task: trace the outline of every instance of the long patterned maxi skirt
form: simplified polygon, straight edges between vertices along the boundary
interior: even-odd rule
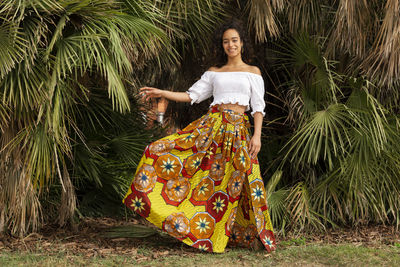
[[[255,238],[259,238],[267,250],[271,251],[275,249],[275,240],[266,202],[266,195],[257,159],[250,158],[248,153],[249,133],[249,123],[247,115],[224,109],[219,106],[213,106],[205,115],[190,124],[181,131],[165,137],[150,144],[146,148],[130,187],[123,201],[125,205],[170,235],[193,247],[212,252],[223,252],[228,242],[233,245],[250,246]]]

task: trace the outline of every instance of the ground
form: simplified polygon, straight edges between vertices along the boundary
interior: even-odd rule
[[[153,230],[148,231],[149,237],[110,237],[109,230],[122,226],[132,226],[143,225],[143,221],[134,219],[127,221],[108,218],[87,218],[82,221],[75,230],[54,227],[49,225],[45,227],[38,233],[31,234],[23,239],[14,238],[9,236],[0,236],[0,266],[146,266],[270,266],[370,266],[374,265],[385,266],[400,266],[400,232],[393,227],[375,226],[351,229],[331,230],[322,234],[288,236],[284,237],[278,236],[278,248],[276,252],[256,251],[243,248],[228,248],[225,254],[214,254],[199,252],[164,234],[152,234]]]

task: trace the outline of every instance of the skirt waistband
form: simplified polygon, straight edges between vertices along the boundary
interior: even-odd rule
[[[236,124],[244,123],[244,125],[249,129],[250,125],[249,119],[247,114],[238,112],[235,111],[227,108],[225,108],[217,104],[209,108],[208,114],[219,113],[220,113],[222,117],[222,121],[223,121],[237,125]]]
[[[212,113],[219,112],[223,112],[228,113],[234,115],[242,116],[247,117],[247,114],[238,112],[228,108],[225,108],[218,104],[211,106],[209,111]]]

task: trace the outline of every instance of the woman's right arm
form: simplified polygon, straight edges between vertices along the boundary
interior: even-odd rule
[[[166,90],[162,90],[157,88],[149,87],[144,87],[140,89],[141,93],[143,93],[146,100],[147,101],[151,98],[158,98],[162,97],[167,99],[170,100],[178,102],[191,102],[191,98],[190,98],[188,93],[184,92],[175,92]]]
[[[206,71],[197,82],[196,82],[185,92],[174,92],[165,90],[161,90],[156,88],[150,87],[144,87],[139,90],[143,93],[146,100],[150,98],[158,98],[162,97],[172,101],[183,102],[199,103],[204,100],[212,96],[213,93],[213,89],[211,81],[212,75],[210,71]]]

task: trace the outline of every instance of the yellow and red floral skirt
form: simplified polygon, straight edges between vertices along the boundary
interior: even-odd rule
[[[177,133],[167,136],[148,145],[140,162],[130,188],[123,201],[127,206],[167,233],[189,245],[200,249],[212,252],[223,252],[228,242],[233,245],[250,246],[255,238],[259,238],[267,250],[271,251],[275,249],[275,240],[266,202],[266,195],[257,159],[250,158],[248,153],[249,133],[249,123],[247,115],[224,109],[219,106],[213,106],[207,113]]]

